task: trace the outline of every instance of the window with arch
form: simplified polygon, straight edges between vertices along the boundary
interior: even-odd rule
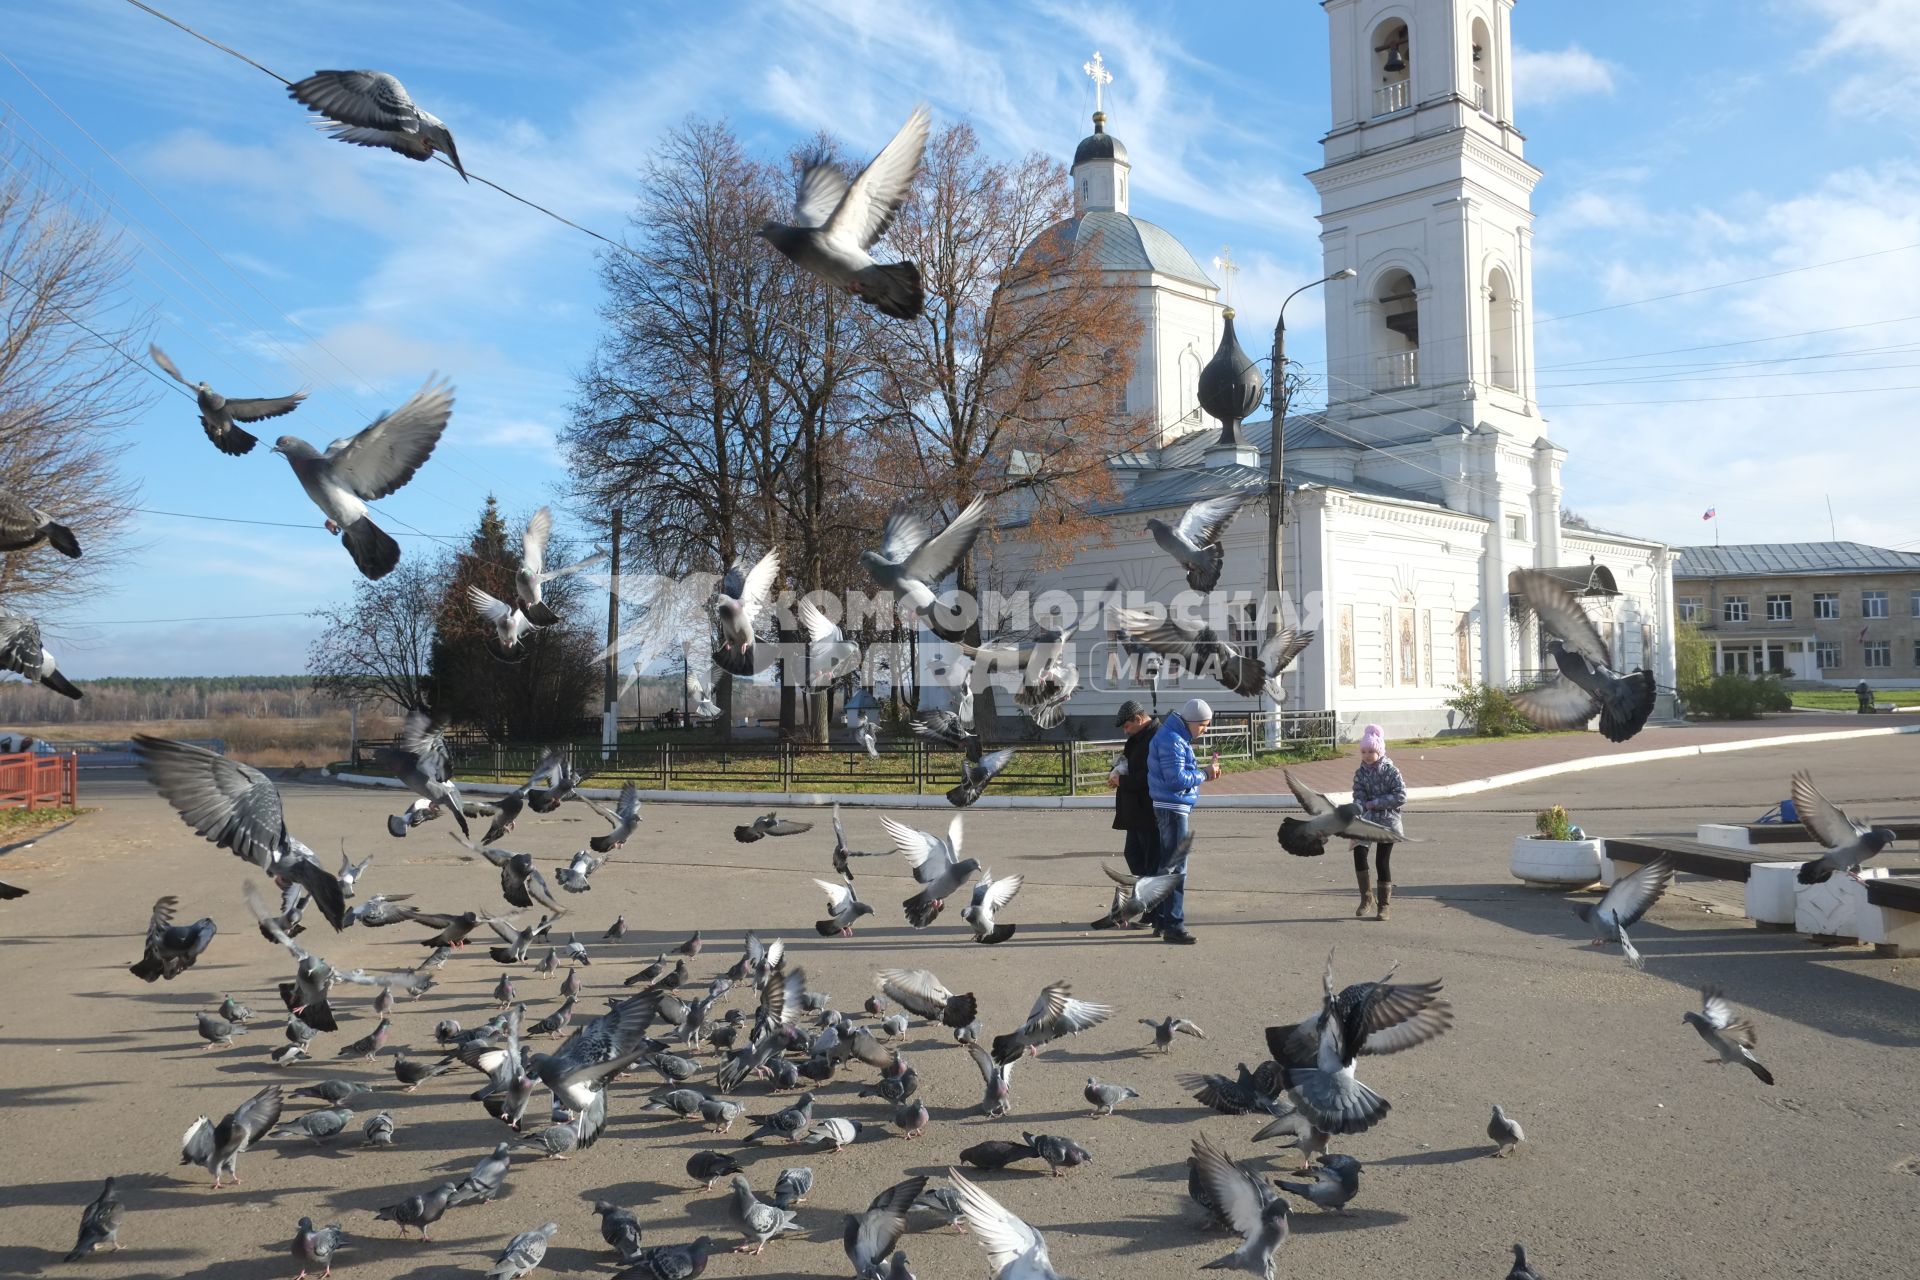
[[[1374,29],[1372,63],[1375,75],[1373,114],[1379,116],[1405,109],[1411,105],[1411,49],[1407,24],[1401,19],[1389,19]]]
[[[1496,266],[1489,271],[1485,292],[1487,311],[1488,357],[1488,381],[1490,385],[1513,391],[1519,391],[1517,341],[1517,304],[1510,278],[1504,268]]]
[[[1487,24],[1483,18],[1476,17],[1471,26],[1471,80],[1474,103],[1479,111],[1491,117],[1497,116],[1497,106],[1493,97],[1495,45]]]
[[[1200,421],[1201,411],[1198,400],[1198,382],[1201,366],[1197,352],[1190,346],[1181,353],[1178,363],[1178,374],[1180,421]]]
[[[1375,390],[1389,390],[1418,385],[1419,313],[1416,281],[1409,271],[1393,267],[1379,278],[1373,292],[1373,316],[1369,347],[1375,354]]]

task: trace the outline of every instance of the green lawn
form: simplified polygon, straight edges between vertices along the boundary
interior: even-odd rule
[[[29,837],[37,831],[75,819],[90,810],[82,808],[41,808],[30,812],[23,807],[0,808],[0,838],[10,841]]]
[[[1857,710],[1858,700],[1852,689],[1790,690],[1794,707],[1850,712]],[[1874,701],[1903,707],[1920,706],[1920,689],[1875,689],[1873,693]]]

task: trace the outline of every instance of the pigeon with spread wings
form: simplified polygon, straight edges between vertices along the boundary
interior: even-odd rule
[[[1148,520],[1145,527],[1160,548],[1169,554],[1184,569],[1188,586],[1197,591],[1212,591],[1218,584],[1224,564],[1224,551],[1219,539],[1249,496],[1246,492],[1239,492],[1197,502],[1188,507],[1176,524],[1170,525],[1156,518]]]
[[[1019,671],[1020,685],[1013,693],[1012,702],[1039,727],[1045,729],[1056,728],[1064,721],[1067,702],[1078,686],[1077,652],[1070,646],[1074,629],[1037,629],[1030,642],[976,646],[963,642],[958,647],[988,676],[1001,671]]]
[[[1189,625],[1171,616],[1156,617],[1152,610],[1115,608],[1112,615],[1117,629],[1130,640],[1164,656],[1177,659],[1183,675],[1208,677],[1241,696],[1280,696],[1279,676],[1316,637],[1313,631],[1284,629],[1254,651],[1229,641],[1205,623]]]
[[[408,712],[392,745],[379,748],[374,752],[375,761],[392,772],[397,779],[427,803],[424,812],[444,809],[450,812],[463,835],[470,833],[458,788],[452,781],[451,754],[440,723],[427,711],[415,709]],[[411,820],[410,814],[389,816],[388,827],[390,835],[402,837],[421,819]]]
[[[1442,981],[1393,984],[1397,963],[1377,982],[1352,983],[1329,997],[1334,1015],[1355,1027],[1354,1053],[1376,1055],[1398,1053],[1435,1039],[1450,1029],[1453,1019],[1452,1005],[1441,996]],[[1313,1067],[1319,1056],[1321,1022],[1326,1013],[1324,1009],[1290,1026],[1272,1026],[1265,1029],[1266,1042],[1274,1061],[1285,1067]],[[1334,952],[1330,951],[1323,974],[1324,986],[1331,993]]]
[[[259,1091],[215,1125],[203,1114],[186,1131],[182,1139],[181,1165],[198,1165],[214,1175],[214,1188],[219,1189],[225,1177],[238,1184],[237,1158],[278,1123],[284,1104],[282,1089],[277,1085],[269,1085]]]
[[[1619,877],[1596,904],[1586,903],[1576,905],[1571,909],[1593,929],[1592,945],[1597,948],[1616,942],[1620,945],[1627,963],[1636,970],[1644,968],[1644,960],[1625,931],[1647,913],[1669,887],[1674,871],[1672,861],[1663,854],[1632,873]]]
[[[22,551],[45,543],[69,558],[78,558],[83,554],[78,541],[70,528],[9,490],[0,489],[0,552]]]
[[[1770,1086],[1775,1083],[1772,1073],[1759,1061],[1754,1051],[1758,1039],[1751,1020],[1737,1017],[1719,986],[1708,986],[1702,990],[1702,1008],[1700,1013],[1683,1012],[1683,1022],[1691,1026],[1718,1056],[1708,1061],[1718,1065],[1737,1064],[1744,1066],[1761,1082]]]
[[[202,918],[189,925],[174,925],[173,920],[179,899],[169,894],[157,900],[151,912],[142,959],[131,966],[129,972],[149,983],[164,979],[170,981],[192,966],[216,935],[217,927],[212,918]]]
[[[1284,817],[1276,835],[1282,848],[1294,856],[1313,857],[1324,854],[1328,839],[1339,838],[1362,842],[1396,843],[1413,839],[1365,818],[1360,805],[1350,802],[1336,806],[1323,794],[1316,792],[1299,781],[1287,770],[1282,775],[1309,818]]]
[[[923,889],[903,903],[907,920],[915,928],[926,928],[932,924],[944,908],[946,900],[965,886],[980,866],[974,858],[961,859],[963,836],[963,817],[957,813],[950,822],[948,836],[944,839],[931,833],[908,827],[889,817],[882,817],[881,825]]]
[[[1007,906],[1023,884],[1023,877],[1018,874],[995,881],[990,871],[985,871],[973,888],[972,902],[962,911],[962,918],[972,926],[975,943],[998,945],[1014,936],[1017,926],[1011,923],[997,923],[996,912]]]
[[[881,549],[862,551],[861,561],[875,581],[884,589],[898,594],[915,613],[925,613],[937,603],[934,587],[961,564],[984,526],[990,510],[986,498],[975,496],[938,535],[930,534],[923,520],[906,508],[891,513],[883,530]]]
[[[992,1056],[996,1062],[1005,1063],[1014,1061],[1024,1054],[1036,1056],[1041,1048],[1057,1039],[1083,1032],[1108,1020],[1114,1012],[1113,1007],[1072,998],[1070,984],[1060,980],[1045,987],[1031,1008],[1028,1019],[1014,1031],[996,1036],[992,1043]]]
[[[1289,1207],[1256,1172],[1235,1162],[1206,1136],[1191,1140],[1194,1173],[1207,1195],[1203,1201],[1227,1227],[1243,1236],[1241,1246],[1224,1256],[1201,1269],[1238,1269],[1275,1280],[1274,1254],[1287,1239],[1290,1231]]]
[[[1852,819],[1818,790],[1807,771],[1799,771],[1792,778],[1791,791],[1797,814],[1807,829],[1827,850],[1821,857],[1802,863],[1796,876],[1801,884],[1821,884],[1837,871],[1844,872],[1856,879],[1859,866],[1891,845],[1897,836],[1890,828],[1873,828]]]
[[[1030,1225],[1012,1213],[954,1168],[949,1168],[948,1176],[958,1196],[970,1232],[987,1251],[990,1268],[996,1280],[1061,1280],[1052,1264],[1044,1237]]]
[[[244,399],[228,399],[212,389],[206,381],[195,383],[185,378],[170,358],[156,345],[150,345],[150,354],[159,367],[177,381],[195,392],[201,424],[209,440],[222,452],[231,456],[243,456],[257,445],[257,437],[234,424],[238,422],[255,422],[283,416],[297,408],[307,396],[305,391],[279,397]]]
[[[385,987],[411,987],[412,975],[404,973],[373,974],[361,969],[337,970],[324,958],[309,952],[290,937],[271,913],[252,882],[247,882],[243,891],[246,904],[259,923],[264,936],[286,948],[296,961],[295,979],[291,982],[280,984],[280,993],[289,1011],[307,1026],[319,1031],[335,1031],[338,1025],[329,1000],[331,989],[336,982]]]
[[[39,622],[31,616],[0,608],[0,668],[16,673],[70,699],[80,700],[84,694],[59,670],[57,658],[44,646]]]
[[[324,126],[330,137],[353,145],[386,149],[418,161],[427,161],[436,153],[444,154],[463,180],[467,179],[449,129],[441,120],[417,106],[397,77],[374,69],[322,70],[288,86],[289,96],[329,122]]]
[[[912,261],[880,265],[868,252],[887,231],[907,198],[924,153],[930,127],[930,112],[922,103],[874,160],[849,184],[828,155],[818,153],[809,158],[798,179],[792,225],[768,220],[757,234],[810,274],[863,300],[890,317],[909,320],[918,316],[925,301],[919,268]]]
[[[714,600],[714,615],[717,641],[712,654],[715,665],[735,676],[751,677],[757,668],[754,647],[758,624],[770,607],[779,576],[780,564],[777,550],[770,550],[750,568],[738,560],[728,568],[718,587]]]
[[[606,552],[597,552],[571,565],[550,569],[546,567],[545,557],[552,530],[551,508],[542,505],[531,517],[523,535],[521,565],[515,575],[515,594],[520,611],[531,625],[538,627],[552,626],[561,620],[543,599],[544,584],[597,566],[607,558]]]
[[[1654,675],[1643,667],[1623,676],[1613,668],[1608,646],[1573,592],[1546,570],[1525,569],[1514,572],[1515,589],[1552,637],[1546,648],[1559,674],[1543,686],[1510,695],[1516,710],[1539,729],[1560,730],[1584,727],[1598,713],[1600,732],[1612,742],[1624,742],[1639,733],[1654,709],[1657,693]]]
[[[610,810],[593,798],[581,793],[579,798],[591,809],[610,824],[611,831],[590,837],[588,844],[594,853],[605,854],[624,846],[637,827],[640,805],[635,784],[630,781],[623,785],[614,809]]]

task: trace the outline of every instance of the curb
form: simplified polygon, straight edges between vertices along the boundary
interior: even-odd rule
[[[1586,757],[1449,784],[1408,788],[1409,801],[1468,796],[1556,776],[1610,767],[1739,751],[1874,737],[1920,734],[1920,724],[1868,729],[1823,731]],[[719,792],[639,790],[636,796],[645,802],[756,807],[827,807],[949,810],[953,807],[940,795],[779,792]],[[1081,796],[983,796],[970,808],[1045,810],[1112,809],[1111,796],[1101,794]],[[1196,808],[1291,809],[1300,807],[1291,793],[1249,793],[1199,796]],[[401,783],[390,777],[345,773],[333,775],[331,780],[341,784],[401,789]],[[461,783],[461,790],[478,795],[501,795],[518,789],[513,784]],[[617,799],[617,789],[583,787],[578,790],[597,799]],[[1337,792],[1327,794],[1339,803],[1347,793]]]

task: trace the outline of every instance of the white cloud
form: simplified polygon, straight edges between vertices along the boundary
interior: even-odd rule
[[[1615,90],[1618,67],[1588,52],[1575,43],[1559,50],[1537,50],[1515,45],[1513,71],[1514,91],[1517,101],[1524,106],[1544,106],[1570,98],[1594,94],[1610,94]]]

